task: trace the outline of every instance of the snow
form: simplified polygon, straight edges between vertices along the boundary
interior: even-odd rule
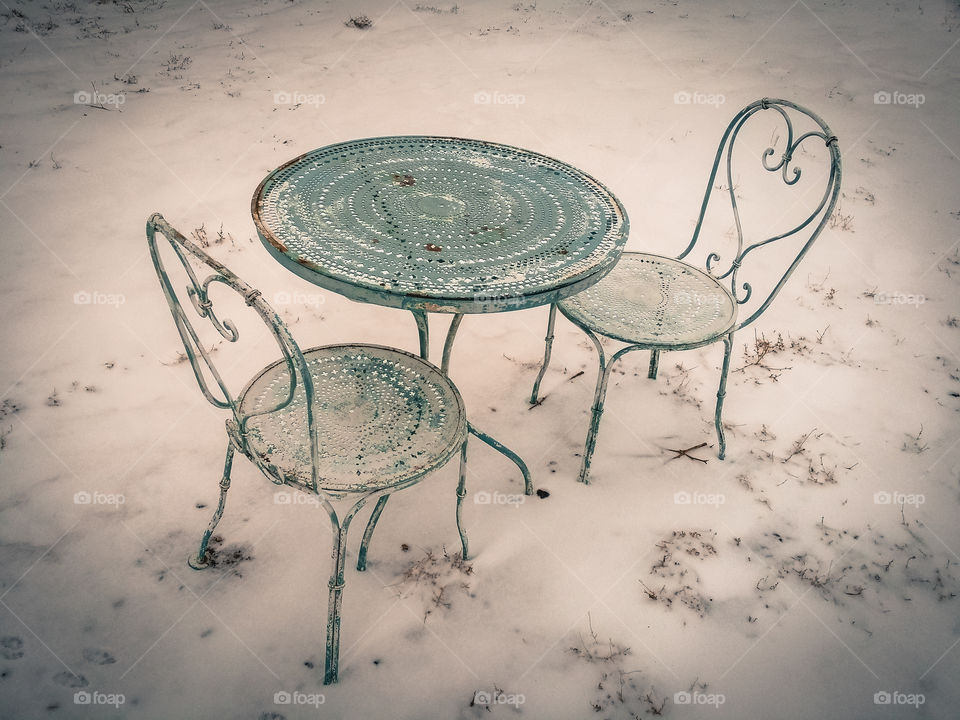
[[[714,718],[950,718],[958,708],[960,499],[957,149],[959,6],[949,2],[603,2],[342,3],[260,2],[10,2],[0,10],[0,215],[3,219],[3,359],[0,387],[0,718],[312,718],[637,717]],[[473,558],[460,566],[453,510],[457,463],[392,498],[373,540],[367,573],[346,573],[340,683],[322,686],[329,549],[328,519],[314,504],[275,503],[275,489],[243,458],[237,457],[217,554],[240,561],[197,573],[187,567],[216,501],[224,447],[223,414],[203,401],[180,347],[145,247],[144,222],[156,210],[187,235],[203,226],[213,254],[277,305],[302,346],[366,341],[417,351],[415,326],[409,313],[352,302],[310,285],[268,258],[250,221],[249,198],[266,173],[301,152],[354,138],[407,133],[473,137],[528,148],[579,166],[617,193],[631,217],[629,249],[676,254],[688,243],[718,138],[735,110],[764,95],[792,99],[822,115],[840,139],[845,174],[839,212],[772,307],[736,340],[724,417],[729,426],[726,461],[709,446],[690,452],[705,464],[667,451],[715,442],[712,416],[722,347],[662,355],[659,380],[646,379],[646,353],[627,355],[612,378],[589,487],[576,482],[597,365],[592,344],[561,317],[540,407],[526,403],[542,354],[546,308],[465,318],[450,367],[475,425],[507,443],[526,460],[546,498],[525,497],[516,467],[472,440],[465,514]],[[240,303],[219,314],[238,321],[246,350],[217,346],[236,388],[277,352]],[[439,357],[446,322],[434,320],[432,353]],[[367,30],[345,24],[362,13],[374,22]]]

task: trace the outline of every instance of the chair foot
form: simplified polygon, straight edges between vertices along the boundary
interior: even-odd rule
[[[208,568],[210,564],[206,557],[200,557],[192,555],[188,558],[187,563],[192,569],[197,570],[202,570]]]
[[[226,496],[230,486],[230,477],[234,452],[234,447],[232,442],[228,440],[223,476],[220,482],[220,494],[217,507],[202,538],[197,554],[189,558],[187,562],[190,567],[196,570],[204,569],[210,565],[206,556],[208,543],[224,512]]]

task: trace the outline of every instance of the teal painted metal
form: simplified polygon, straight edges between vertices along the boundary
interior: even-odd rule
[[[765,98],[746,106],[733,119],[723,134],[710,174],[693,237],[684,251],[676,258],[625,251],[616,267],[594,286],[551,306],[543,364],[533,387],[530,403],[538,402],[539,388],[551,357],[556,309],[587,334],[597,348],[600,366],[591,415],[591,421],[581,465],[580,481],[587,483],[610,371],[615,361],[630,351],[651,350],[649,378],[655,378],[662,351],[692,349],[719,342],[725,345],[714,418],[720,460],[725,457],[726,444],[721,420],[734,333],[757,319],[773,301],[828,222],[839,197],[842,169],[837,139],[819,116],[790,101]],[[813,138],[825,146],[823,191],[810,214],[790,229],[747,243],[741,221],[732,162],[736,139],[749,118],[765,111],[773,111],[783,120],[784,148],[776,165],[767,160],[777,152],[773,147],[766,148],[759,159],[764,170],[779,174],[786,187],[799,184],[802,168],[791,165],[798,150]],[[698,269],[684,260],[697,246],[721,165],[725,170],[726,190],[736,229],[736,252],[724,269],[716,267],[722,258],[714,251],[706,256],[706,271]],[[745,259],[758,249],[783,238],[793,238],[801,245],[797,254],[763,300],[757,303],[744,319],[740,319],[740,308],[750,301],[754,287],[738,278]],[[597,335],[608,337],[628,344],[607,361]],[[795,118],[814,128],[797,135],[794,129]],[[811,153],[805,160],[812,163],[816,157]]]
[[[557,304],[551,304],[548,319],[548,325],[545,340],[545,353],[543,363],[535,381],[531,395],[530,403],[535,405],[538,401],[539,388],[550,362],[554,338]]]
[[[491,436],[479,430],[472,424],[468,422],[468,432],[483,442],[512,461],[519,469],[523,478],[525,495],[532,495],[534,491],[531,474],[526,464],[518,454]],[[456,335],[463,318],[463,313],[457,313],[452,317],[444,344],[441,365],[441,370],[444,374],[448,374],[452,350]],[[429,332],[426,313],[414,311],[420,333],[421,356],[428,360],[429,344]]]
[[[547,304],[571,295],[597,281],[615,265],[627,237],[628,216],[615,196],[594,178],[568,164],[534,152],[490,142],[447,137],[405,136],[354,140],[310,151],[273,171],[259,184],[252,201],[252,213],[262,243],[278,260],[301,277],[355,300],[408,309],[453,313],[500,312]]]
[[[334,537],[328,604],[328,618],[324,683],[336,682],[338,675],[340,624],[347,535],[351,521],[369,500],[378,500],[359,547],[358,570],[363,570],[375,524],[390,494],[420,482],[430,473],[446,464],[459,450],[461,459],[456,513],[463,554],[467,558],[467,535],[461,523],[461,506],[465,493],[467,426],[463,400],[448,376],[425,360],[405,352],[374,345],[332,345],[301,351],[283,321],[256,291],[172,227],[157,213],[147,220],[146,231],[152,260],[191,366],[206,400],[232,414],[226,423],[228,444],[217,508],[189,565],[200,570],[209,564],[207,544],[223,514],[236,450],[252,461],[272,482],[316,494],[330,519]],[[208,292],[212,284],[220,284],[239,294],[267,326],[279,346],[281,359],[261,370],[236,396],[231,393],[200,339],[161,260],[157,234],[167,239],[187,275],[186,295],[198,317],[207,319],[228,342],[238,342],[239,332],[235,323],[217,318]],[[200,282],[193,263],[198,261],[214,272]],[[346,511],[339,516],[333,502],[346,501]]]
[[[464,314],[511,311],[560,301],[595,283],[613,268],[625,244],[629,225],[627,214],[615,196],[595,179],[572,166],[538,153],[490,142],[448,137],[406,136],[355,140],[310,151],[270,173],[256,189],[251,210],[262,244],[282,264],[306,280],[355,300],[411,310],[416,320],[422,358],[429,355],[429,311],[454,314],[443,349],[441,370],[448,371],[455,337]],[[516,453],[471,425],[470,432],[519,466],[527,495],[534,492],[529,470]]]

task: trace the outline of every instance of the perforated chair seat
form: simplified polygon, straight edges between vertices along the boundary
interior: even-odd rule
[[[320,441],[318,464],[319,488],[333,497],[351,493],[396,488],[446,463],[462,447],[467,431],[463,400],[452,382],[434,366],[406,352],[379,346],[353,344],[315,348],[303,352],[314,387],[314,421]],[[311,490],[311,461],[304,387],[299,383],[291,402],[282,409],[248,418],[245,439],[248,450],[262,460],[280,481]],[[240,415],[247,416],[265,411],[285,400],[289,392],[289,369],[282,360],[264,369],[243,391],[240,401]]]
[[[707,273],[676,259],[651,254],[630,252],[623,254],[617,266],[595,285],[557,304],[565,316],[599,333],[628,343],[653,349],[690,349],[711,343],[730,331],[736,321],[737,305],[729,291]]]

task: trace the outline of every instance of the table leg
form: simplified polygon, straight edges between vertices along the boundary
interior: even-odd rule
[[[454,340],[458,329],[463,318],[463,313],[457,313],[454,316],[449,327],[443,350],[441,370],[445,375],[449,375],[449,364]]]
[[[427,318],[427,313],[422,310],[410,310],[413,314],[413,319],[417,321],[417,333],[420,337],[420,356],[425,360],[430,360],[430,324]]]
[[[533,495],[533,486],[530,473],[525,463],[517,454],[495,439],[479,430],[468,422],[468,428],[469,432],[516,464],[524,479],[524,494]],[[457,313],[452,318],[445,341],[441,365],[441,370],[444,374],[448,374],[451,355],[455,338],[463,317],[463,313]],[[421,310],[413,310],[412,312],[416,318],[420,337],[421,349],[421,357],[428,359],[428,348],[426,344],[429,339],[428,318],[427,313]]]
[[[525,463],[518,455],[498,441],[479,430],[468,422],[468,431],[482,441],[511,460],[517,465],[524,479],[524,495],[533,495],[533,487],[531,477],[528,469]]]

